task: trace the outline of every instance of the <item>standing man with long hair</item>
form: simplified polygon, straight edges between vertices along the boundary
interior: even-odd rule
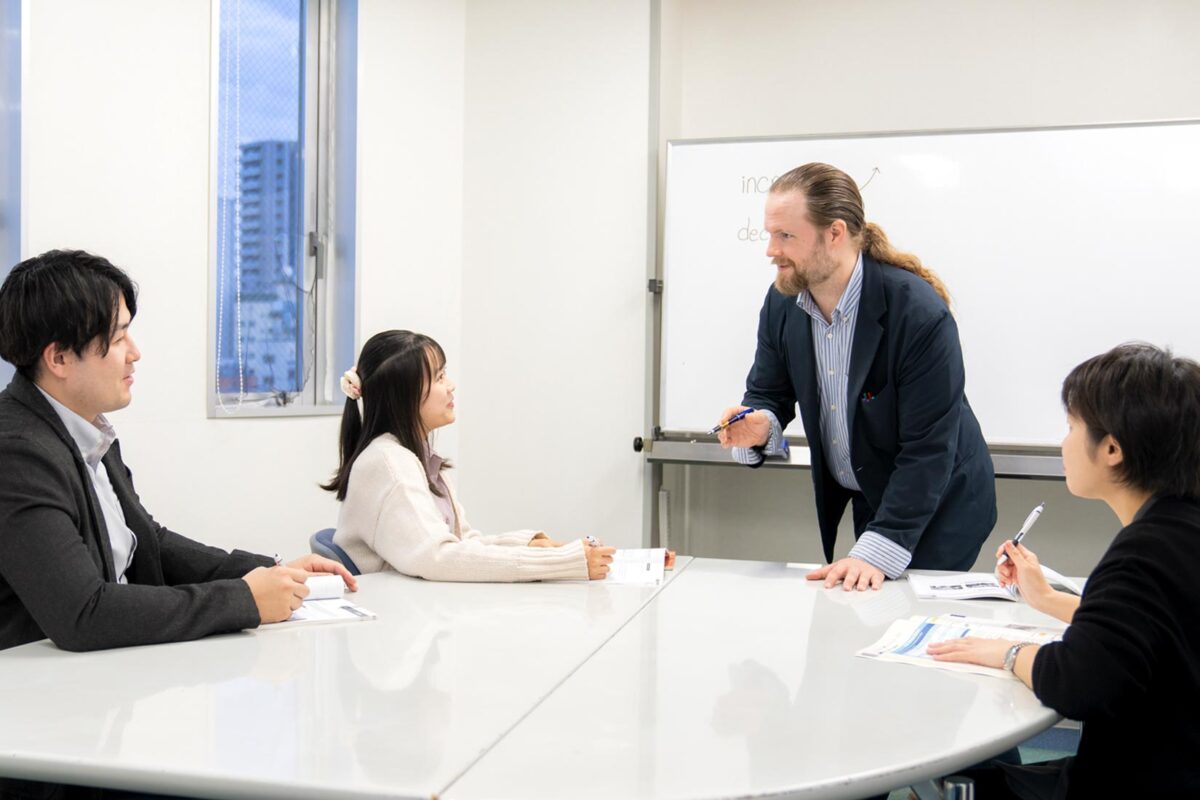
[[[880,227],[866,221],[860,190],[847,173],[826,164],[810,162],[775,179],[766,202],[765,227],[770,236],[767,253],[778,270],[760,313],[757,350],[741,405],[725,409],[722,423],[748,407],[756,410],[720,431],[719,438],[740,463],[755,467],[787,451],[782,432],[799,408],[810,450],[818,519],[827,565],[807,576],[831,587],[841,582],[846,590],[876,588],[910,568],[970,570],[996,519],[994,471],[980,428],[964,394],[965,376],[958,333],[944,283],[914,256],[894,250]],[[856,542],[846,558],[832,562],[837,529],[847,504],[852,507]]]

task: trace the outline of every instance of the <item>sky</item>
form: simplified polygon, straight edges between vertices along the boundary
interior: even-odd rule
[[[303,0],[221,0],[221,55],[219,112],[220,195],[232,194],[234,174],[225,170],[235,169],[238,149],[233,139],[240,143],[269,139],[298,140],[300,113],[299,97]]]

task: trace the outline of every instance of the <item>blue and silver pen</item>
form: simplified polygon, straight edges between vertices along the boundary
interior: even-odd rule
[[[753,413],[754,409],[750,408],[746,408],[736,414],[725,421],[712,428],[708,433],[711,435],[717,433],[737,421],[741,420],[749,414]]]
[[[1042,502],[1032,510],[1021,527],[1017,534],[1013,537],[1012,542],[1014,546],[1019,545],[1040,516],[1043,511],[1046,503]],[[1008,559],[1008,553],[1002,553],[998,563],[1002,563]]]

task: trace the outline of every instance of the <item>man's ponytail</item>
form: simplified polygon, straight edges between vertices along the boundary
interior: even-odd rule
[[[948,306],[952,305],[950,295],[945,285],[938,275],[923,265],[918,257],[913,254],[899,251],[892,247],[884,231],[876,223],[865,223],[861,236],[861,246],[864,253],[876,261],[898,267],[915,274],[927,282]]]

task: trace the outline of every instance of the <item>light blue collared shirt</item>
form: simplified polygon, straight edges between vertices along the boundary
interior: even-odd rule
[[[78,448],[87,468],[100,504],[108,534],[118,583],[128,583],[125,574],[132,561],[137,545],[136,535],[127,525],[125,517],[102,460],[116,438],[115,431],[103,415],[99,415],[94,423],[87,421],[47,393],[39,385],[38,389],[58,415]]]
[[[860,253],[848,283],[828,322],[811,294],[806,290],[797,297],[796,304],[810,316],[820,404],[820,436],[830,473],[841,486],[852,491],[860,491],[851,458],[849,436],[849,414],[853,407],[848,398],[848,383],[851,354],[863,280],[863,261]],[[871,530],[866,530],[848,553],[880,569],[889,578],[898,578],[911,560],[911,553],[893,541]],[[740,464],[755,465],[765,457],[784,455],[782,428],[778,420],[770,411],[764,411],[770,419],[771,429],[767,444],[760,453],[754,449],[734,448],[733,456]]]

